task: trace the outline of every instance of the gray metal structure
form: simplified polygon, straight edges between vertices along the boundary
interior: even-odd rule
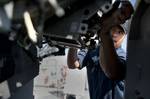
[[[0,83],[4,82],[2,81],[7,81],[10,94],[10,97],[7,99],[34,99],[33,92],[33,79],[38,75],[39,71],[39,60],[37,57],[37,50],[35,44],[33,44],[30,40],[27,35],[27,31],[25,27],[25,24],[23,20],[23,13],[27,10],[29,11],[33,20],[33,24],[38,32],[46,32],[44,33],[39,34],[41,35],[48,36],[52,45],[65,45],[78,47],[82,47],[78,40],[80,34],[86,33],[88,29],[89,28],[88,23],[84,23],[84,21],[88,21],[93,15],[95,15],[102,5],[109,4],[111,3],[111,0],[58,0],[58,4],[65,10],[65,16],[61,17],[56,16],[55,13],[54,9],[51,5],[47,5],[45,6],[42,4],[47,4],[48,0],[1,0],[0,3],[0,17],[2,20],[1,19],[0,34]],[[6,4],[10,1],[14,3],[14,6],[13,15],[12,19],[8,19],[3,7]],[[69,35],[73,36],[73,39],[69,39],[65,37]],[[58,37],[59,37],[64,40],[63,41],[62,43]],[[12,39],[8,38],[13,35]],[[3,95],[0,98],[4,99]],[[50,38],[53,36],[54,39]],[[48,11],[52,11],[53,12],[48,12]]]
[[[150,99],[150,76],[149,78],[150,72],[150,27],[149,29],[150,23],[150,3],[147,1],[149,0],[140,0],[140,1],[137,8],[132,20],[130,30],[128,41],[128,46],[127,53],[128,51],[127,69],[126,86],[125,95],[125,99]]]

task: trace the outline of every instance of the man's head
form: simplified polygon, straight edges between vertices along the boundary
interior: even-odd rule
[[[114,26],[113,26],[110,31],[112,38],[112,39],[114,43],[115,48],[116,48],[120,47],[122,42],[124,38],[126,33],[125,32],[122,26],[118,25]]]

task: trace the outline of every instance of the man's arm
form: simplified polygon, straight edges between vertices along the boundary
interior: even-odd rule
[[[101,19],[104,19],[102,23],[102,27],[100,32],[98,32],[98,34],[101,39],[100,57],[100,64],[102,65],[100,65],[105,74],[111,79],[114,80],[119,80],[124,79],[124,78],[126,74],[126,66],[125,62],[122,61],[119,57],[116,52],[116,50],[114,46],[114,44],[109,31],[111,28],[113,26],[123,23],[128,19],[130,18],[132,13],[133,13],[133,8],[131,4],[127,1],[128,2],[123,2],[122,7],[114,12],[113,13],[111,16],[107,16]],[[125,13],[122,13],[123,12]]]
[[[117,56],[116,50],[113,44],[112,38],[108,35],[101,35],[101,40],[102,40],[100,48],[100,65],[102,69],[106,75],[107,76],[111,79],[114,80],[120,80],[124,79],[124,78],[126,74],[126,64],[125,66],[124,62],[122,62],[118,55]]]
[[[80,66],[78,59],[77,53],[77,49],[75,48],[69,48],[67,59],[67,63],[69,68],[72,69],[79,68]]]

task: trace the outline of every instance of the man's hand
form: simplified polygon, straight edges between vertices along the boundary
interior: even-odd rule
[[[130,2],[128,1],[122,1],[118,9],[114,10],[111,10],[114,12],[108,12],[108,15],[107,13],[103,15],[101,19],[101,24],[100,22],[101,26],[101,29],[99,33],[97,34],[101,35],[99,36],[104,35],[109,32],[108,29],[109,31],[111,27],[117,25],[125,23],[126,20],[130,18],[133,12],[134,11],[132,6]],[[112,14],[109,14],[110,13]]]

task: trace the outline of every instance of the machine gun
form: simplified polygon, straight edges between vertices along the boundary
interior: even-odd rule
[[[84,48],[89,46],[88,41],[91,37],[89,36],[93,36],[97,33],[95,32],[94,34],[90,32],[89,31],[91,27],[89,27],[93,24],[98,24],[89,21],[97,18],[93,17],[94,16],[98,17],[97,16],[97,11],[101,9],[104,13],[108,12],[111,8],[111,0],[81,0],[83,1],[77,0],[65,0],[61,1],[51,0],[34,0],[30,1],[26,0],[10,0],[8,1],[13,1],[14,5],[13,10],[13,14],[11,20],[7,19],[7,21],[12,24],[11,25],[7,25],[7,32],[6,34],[8,35],[10,40],[12,40],[17,41],[18,45],[28,50],[31,45],[36,45],[40,48],[42,47],[43,43],[48,43],[51,47],[55,47],[59,49],[61,48],[62,49],[66,47],[71,47]],[[58,51],[58,54],[57,53],[57,49],[55,52],[54,50],[55,55],[60,55],[62,53]],[[49,51],[50,53],[48,54],[52,55],[53,51]],[[81,39],[86,37],[86,40]],[[3,2],[3,4],[5,3],[7,2]],[[64,55],[63,52],[62,55]],[[5,23],[7,22],[2,22]]]

